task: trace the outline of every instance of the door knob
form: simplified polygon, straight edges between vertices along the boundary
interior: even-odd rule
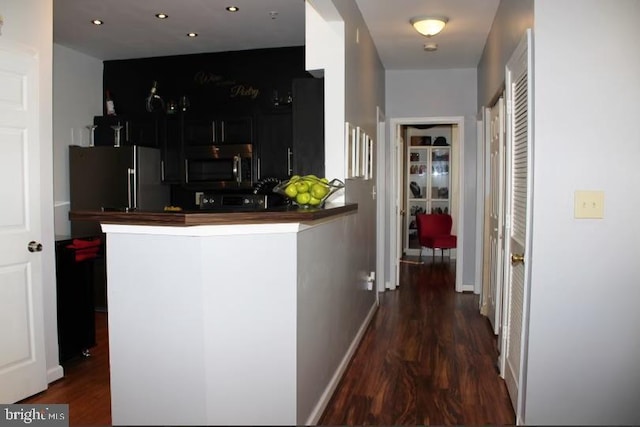
[[[28,248],[29,252],[41,252],[43,247],[41,243],[35,241],[31,241],[30,243],[29,241]]]
[[[512,265],[513,265],[520,264],[518,263],[524,264],[524,254],[512,254],[511,257],[511,261]]]

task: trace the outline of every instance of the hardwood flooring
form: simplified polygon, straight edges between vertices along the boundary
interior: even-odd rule
[[[478,295],[454,293],[455,274],[453,261],[441,263],[439,256],[434,264],[401,264],[401,288],[380,295],[380,306],[354,357],[320,421],[323,425],[475,425],[486,424],[497,425],[514,424],[515,419],[504,381],[499,378],[495,365],[497,354],[494,338],[487,319],[478,313]],[[49,386],[48,390],[23,401],[27,403],[69,403],[70,425],[98,426],[111,424],[109,377],[107,313],[96,313],[96,345],[90,358],[73,360],[65,364],[65,377]]]
[[[401,285],[398,290],[381,294],[379,309],[344,375],[320,421],[323,425],[478,425],[483,424],[500,425],[515,424],[515,417],[504,381],[499,377],[495,364],[498,355],[494,337],[487,319],[479,314],[479,296],[469,293],[454,293],[455,263],[440,262],[439,256],[434,263],[401,265]]]
[[[107,319],[107,313],[101,312],[96,312],[96,346],[91,349],[91,356],[86,358],[80,357],[67,361],[64,365],[65,377],[49,385],[48,389],[43,392],[22,401],[21,403],[44,403],[48,404],[63,403],[69,404],[69,426],[106,426],[111,425],[111,409],[109,375],[109,353]]]

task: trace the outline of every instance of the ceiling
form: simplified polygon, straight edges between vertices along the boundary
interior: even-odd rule
[[[304,45],[304,0],[298,0],[76,0],[54,0],[54,42],[102,60],[122,59]],[[351,0],[357,3],[367,24],[385,69],[423,69],[476,68],[500,0]],[[429,39],[417,33],[408,22],[412,17],[427,14],[445,16],[450,20],[443,32]],[[424,52],[423,45],[428,42],[438,43],[437,52]],[[224,8],[231,5],[238,6],[240,10],[230,14]],[[105,25],[95,26],[89,21],[96,18],[103,20]],[[160,11],[170,16],[163,20],[157,19],[154,15]],[[185,35],[189,32],[197,32],[199,37],[190,38]]]

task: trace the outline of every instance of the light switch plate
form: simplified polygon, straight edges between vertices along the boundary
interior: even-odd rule
[[[582,219],[600,219],[604,218],[604,191],[575,191],[574,202],[574,217]]]

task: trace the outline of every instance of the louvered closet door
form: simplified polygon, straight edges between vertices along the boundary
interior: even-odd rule
[[[507,281],[505,300],[506,304],[506,322],[503,326],[504,337],[505,379],[518,421],[522,415],[522,398],[521,393],[524,343],[527,335],[524,329],[527,317],[528,297],[528,250],[529,244],[531,180],[530,174],[531,156],[531,119],[532,111],[530,63],[530,41],[531,35],[529,30],[520,44],[506,67],[507,117],[507,192],[508,198],[507,209],[509,218],[506,231],[508,236],[506,253],[508,257],[505,263],[505,277]]]

